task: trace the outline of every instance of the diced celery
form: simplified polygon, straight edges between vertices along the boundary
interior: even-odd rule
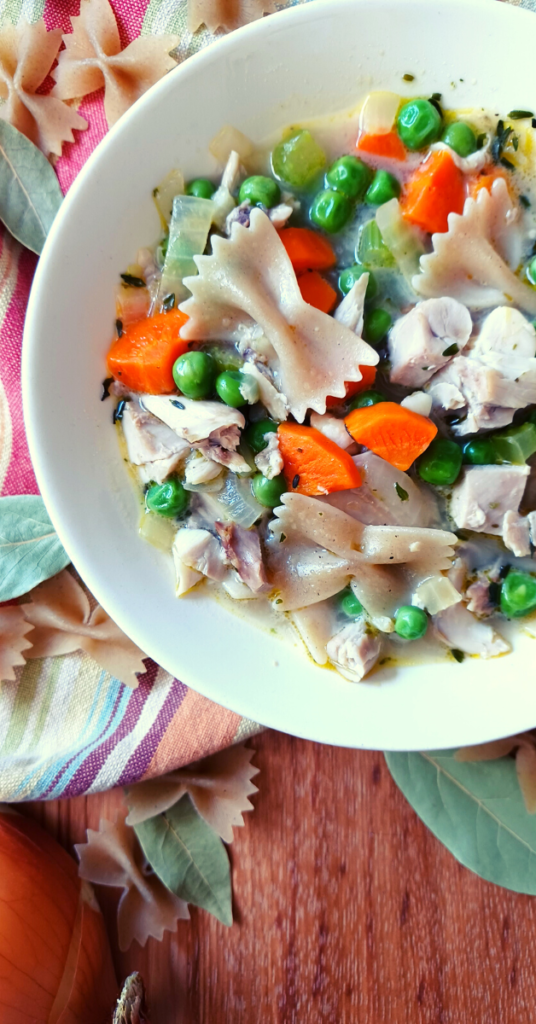
[[[419,272],[420,266],[420,257],[426,252],[422,239],[422,234],[403,218],[398,199],[393,199],[378,208],[376,215],[376,221],[384,242],[393,256],[403,276],[410,282],[413,276]]]
[[[499,462],[514,464],[524,464],[528,458],[536,452],[536,427],[533,423],[527,422],[518,426],[509,428],[493,436],[492,440]]]
[[[374,218],[363,225],[359,235],[358,243],[356,249],[356,258],[359,263],[372,267],[390,267],[395,266],[395,261],[390,251],[386,246],[379,228]]]
[[[182,282],[185,277],[197,274],[197,268],[192,256],[202,254],[205,248],[212,221],[213,209],[212,201],[191,196],[177,195],[173,201],[173,210],[169,230],[169,240],[162,273],[159,292],[162,297],[174,292],[176,305],[189,296],[189,292]]]
[[[300,129],[281,141],[272,152],[272,167],[275,175],[293,187],[303,189],[312,183],[325,166],[326,158],[324,151],[316,141],[308,130]]]

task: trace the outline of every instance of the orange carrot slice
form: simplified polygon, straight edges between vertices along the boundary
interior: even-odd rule
[[[279,446],[284,462],[284,474],[289,490],[310,496],[317,496],[361,486],[361,476],[351,457],[347,452],[314,428],[294,423],[285,422],[280,424],[278,430]]]
[[[330,313],[337,301],[337,293],[327,281],[316,271],[308,271],[298,276],[298,282],[303,299],[316,308],[326,313]]]
[[[465,199],[464,177],[447,150],[440,150],[432,153],[416,170],[406,183],[401,200],[401,210],[404,217],[428,233],[448,231],[448,216],[450,212],[462,213]]]
[[[472,176],[466,179],[467,195],[472,198],[476,198],[479,192],[483,189],[490,191],[493,184],[499,178],[507,179],[505,172],[499,170],[495,170],[488,173]]]
[[[363,445],[399,470],[406,471],[420,454],[426,450],[437,433],[437,428],[431,420],[395,403],[383,402],[372,406],[353,410],[345,419],[347,429],[356,442]]]
[[[319,234],[312,230],[307,228],[290,227],[281,229],[279,236],[293,265],[294,270],[298,274],[308,270],[325,270],[335,265],[336,257],[328,241]]]
[[[371,387],[374,382],[376,377],[377,367],[365,365],[360,365],[359,368],[362,374],[362,380],[353,382],[345,382],[346,393],[344,398],[338,398],[330,396],[325,400],[328,407],[334,406],[340,404],[356,394]]]
[[[392,131],[384,134],[364,134],[360,135],[357,141],[357,150],[361,152],[367,152],[374,155],[386,158],[402,161],[406,161],[406,150],[396,131]]]
[[[130,389],[151,394],[170,393],[176,389],[171,370],[177,358],[188,350],[188,342],[182,339],[179,333],[181,328],[189,318],[177,308],[166,313],[161,313],[133,324],[113,343],[108,353],[107,361],[108,369],[111,375]]]

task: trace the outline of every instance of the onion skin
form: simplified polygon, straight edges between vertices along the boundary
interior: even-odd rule
[[[3,807],[0,817],[0,1024],[109,1024],[118,989],[103,919],[91,888],[79,878],[75,861],[45,832],[34,822]]]

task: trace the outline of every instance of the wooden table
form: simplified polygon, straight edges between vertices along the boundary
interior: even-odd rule
[[[458,864],[422,824],[392,782],[381,754],[321,746],[272,732],[253,739],[260,791],[243,829],[236,829],[231,851],[236,923],[228,930],[204,912],[192,911],[191,922],[179,922],[177,933],[120,955],[115,942],[114,893],[101,888],[98,894],[109,923],[118,976],[139,968],[147,982],[152,1024],[416,1024],[533,1024],[536,1019],[536,904],[531,897],[517,895],[484,882]],[[26,807],[67,846],[84,839],[86,826],[96,828],[100,817],[112,817],[119,795],[115,793]]]

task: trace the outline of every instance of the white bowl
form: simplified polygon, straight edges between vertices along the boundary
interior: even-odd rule
[[[89,588],[124,631],[163,667],[206,696],[261,723],[308,738],[334,744],[378,749],[430,749],[471,743],[521,731],[536,724],[536,687],[533,675],[534,642],[520,632],[513,655],[489,661],[467,659],[461,665],[446,662],[376,673],[372,683],[353,684],[311,663],[299,642],[293,647],[244,622],[201,593],[177,602],[171,561],[138,537],[139,508],[111,426],[111,401],[98,401],[114,317],[114,283],[139,246],[153,242],[159,231],[150,191],[174,165],[190,177],[216,171],[207,145],[224,123],[231,123],[255,140],[300,119],[348,108],[370,89],[386,88],[408,95],[442,92],[447,106],[482,105],[500,112],[536,106],[534,79],[535,14],[489,0],[323,0],[285,11],[238,31],[185,62],[145,95],[102,142],[73,185],[52,228],[33,284],[24,337],[23,370],[24,406],[29,443],[40,489],[63,544]],[[416,76],[412,84],[401,79],[408,71]]]

